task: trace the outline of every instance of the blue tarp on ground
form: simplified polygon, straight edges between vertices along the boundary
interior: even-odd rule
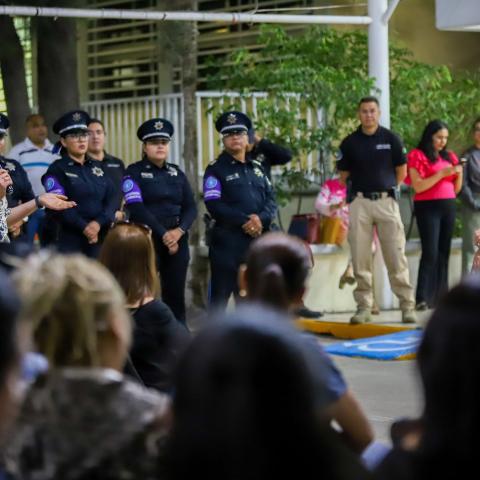
[[[395,360],[405,358],[414,358],[419,344],[421,340],[422,330],[410,330],[397,333],[355,340],[336,343],[329,345],[325,347],[326,351],[330,354],[381,360]]]

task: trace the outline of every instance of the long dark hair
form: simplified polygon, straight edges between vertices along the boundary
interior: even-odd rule
[[[431,121],[430,121],[424,129],[420,140],[416,148],[420,149],[424,153],[431,163],[435,163],[438,159],[435,153],[433,145],[433,135],[440,130],[445,129],[449,130],[445,122],[436,119]],[[449,153],[445,147],[440,151],[439,150],[438,155],[445,160],[452,163]]]
[[[427,326],[418,354],[418,364],[423,385],[425,400],[425,408],[423,416],[424,428],[419,451],[418,478],[460,478],[458,468],[467,469],[476,466],[480,441],[479,433],[480,427],[480,351],[478,344],[480,337],[480,278],[476,276],[467,279],[453,289],[441,299]],[[434,475],[431,469],[433,466],[437,470]]]
[[[303,289],[311,267],[311,256],[307,245],[295,237],[277,232],[266,234],[253,242],[248,251],[246,261],[246,278],[250,300],[258,301],[281,310],[285,310],[289,308],[294,297]]]
[[[212,480],[229,480],[244,479],[257,480],[283,478],[287,472],[302,478],[315,478],[315,466],[321,464],[323,478],[345,478],[336,471],[342,462],[337,453],[335,439],[318,421],[314,399],[314,386],[299,344],[274,324],[281,325],[283,318],[268,326],[250,321],[253,315],[262,318],[273,314],[261,309],[248,309],[248,319],[238,312],[224,316],[216,326],[204,329],[193,341],[179,364],[173,403],[174,423],[167,449],[167,477],[171,480],[186,480],[195,476]]]

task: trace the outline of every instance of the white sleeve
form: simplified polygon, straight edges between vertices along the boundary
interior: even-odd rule
[[[331,216],[330,210],[331,200],[331,192],[327,185],[323,185],[318,195],[315,203],[315,207],[318,212],[325,216]]]

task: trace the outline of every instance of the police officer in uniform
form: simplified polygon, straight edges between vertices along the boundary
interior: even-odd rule
[[[95,118],[91,118],[88,125],[89,135],[89,140],[88,153],[91,158],[102,162],[104,170],[111,180],[113,184],[117,201],[117,209],[115,216],[115,220],[125,220],[124,212],[121,210],[123,198],[122,186],[123,178],[125,174],[125,166],[122,160],[106,152],[104,148],[106,134],[104,125],[102,121]]]
[[[414,323],[416,319],[414,294],[409,278],[408,264],[405,254],[405,235],[398,204],[398,186],[405,178],[407,173],[405,150],[400,139],[389,130],[379,125],[380,112],[378,100],[374,97],[366,97],[360,100],[358,108],[358,117],[361,123],[358,129],[344,139],[340,146],[337,165],[342,183],[351,182],[349,197],[349,209],[350,219],[348,236],[352,255],[354,274],[357,284],[354,295],[357,305],[357,311],[350,320],[353,325],[371,321],[371,310],[373,302],[372,281],[372,259],[371,248],[373,237],[373,227],[376,226],[377,232],[389,277],[391,288],[399,299],[403,323]]]
[[[161,282],[162,299],[170,308],[180,322],[186,322],[185,301],[185,288],[188,264],[190,259],[188,241],[188,231],[197,215],[197,209],[191,188],[185,175],[178,166],[167,162],[170,141],[175,129],[169,120],[161,118],[154,118],[145,122],[138,128],[137,136],[143,143],[143,159],[128,167],[123,184],[124,199],[131,221],[147,225],[151,228],[157,256],[157,264]]]
[[[268,230],[276,214],[276,204],[271,184],[261,165],[254,163],[247,153],[248,131],[252,126],[250,119],[242,112],[230,111],[222,114],[216,121],[216,129],[222,136],[224,150],[216,160],[210,163],[205,172],[203,185],[204,199],[207,209],[215,222],[211,235],[209,254],[211,273],[211,288],[210,303],[217,308],[225,308],[231,293],[238,293],[237,279],[238,269],[243,261],[247,250],[252,240]]]
[[[89,115],[80,109],[66,113],[53,124],[53,131],[61,137],[61,158],[50,165],[47,171],[41,178],[46,191],[66,195],[78,204],[76,208],[60,212],[49,212],[49,218],[54,218],[58,225],[57,242],[58,250],[62,252],[80,252],[90,257],[97,257],[99,250],[100,242],[113,221],[116,209],[116,201],[113,184],[105,173],[101,162],[92,159],[87,155],[88,141],[88,129]]]
[[[7,194],[8,207],[12,208],[22,203],[25,203],[35,198],[31,185],[26,172],[19,162],[13,159],[6,158],[2,156],[5,148],[5,138],[7,130],[9,126],[9,121],[7,116],[0,114],[0,169],[7,170],[13,182],[13,186]],[[9,234],[10,240],[18,239],[22,239],[23,229],[23,219],[17,223],[9,227]]]

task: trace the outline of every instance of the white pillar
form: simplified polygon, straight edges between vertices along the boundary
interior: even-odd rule
[[[368,14],[372,20],[369,26],[368,44],[369,54],[369,76],[375,78],[375,86],[381,91],[378,95],[380,103],[381,115],[380,123],[384,126],[390,128],[390,102],[389,79],[389,63],[388,30],[388,23],[384,22],[382,18],[386,12],[388,7],[388,0],[368,0]]]

